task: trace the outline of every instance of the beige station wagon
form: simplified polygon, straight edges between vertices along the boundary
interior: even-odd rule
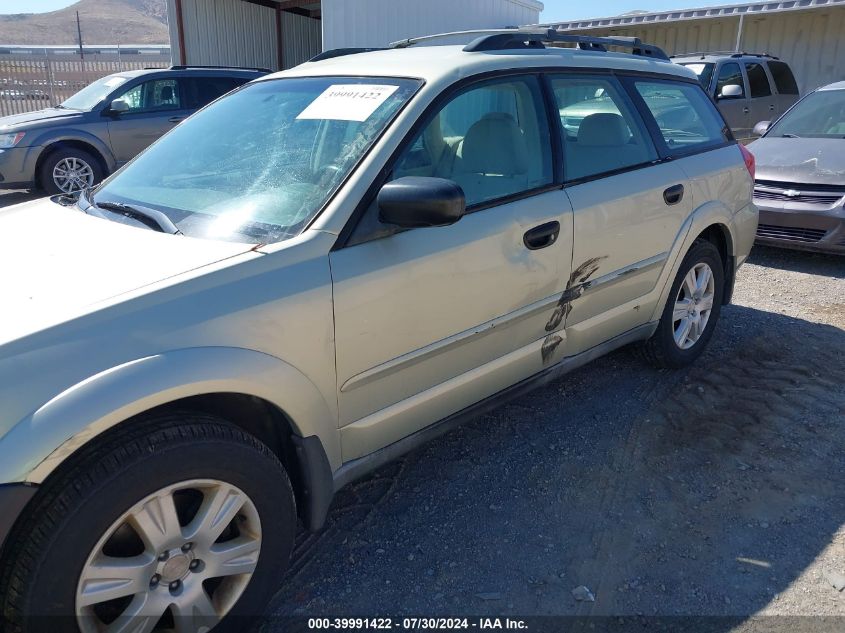
[[[334,493],[347,483],[481,410],[622,346],[637,342],[652,361],[671,368],[691,363],[705,348],[754,240],[758,212],[752,203],[753,159],[734,139],[691,71],[669,62],[661,50],[634,40],[587,38],[540,30],[486,32],[466,46],[423,46],[428,37],[372,52],[339,51],[248,84],[195,114],[95,189],[18,205],[0,212],[0,514],[2,617],[8,631],[206,630],[226,618],[260,614],[287,564],[298,522],[315,531],[322,526]],[[560,116],[599,96],[614,106],[586,113],[574,127]],[[672,103],[673,117],[654,112],[658,103]],[[607,46],[628,46],[635,54],[608,52]]]

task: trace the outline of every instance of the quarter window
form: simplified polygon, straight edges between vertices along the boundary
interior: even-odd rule
[[[781,94],[786,94],[799,95],[799,90],[793,74],[787,63],[780,61],[769,61],[768,65],[774,80],[777,91]]]
[[[559,76],[552,79],[552,86],[562,126],[565,178],[569,181],[581,179],[640,165],[657,159],[657,153],[641,121],[625,99],[617,82],[611,79]]]
[[[744,84],[740,67],[738,63],[730,62],[722,65],[719,71],[717,80],[716,95],[717,98],[723,98],[722,93],[725,86],[732,85],[736,85],[740,87],[741,93],[737,98],[745,98]]]
[[[654,119],[667,146],[672,153],[690,148],[698,149],[702,146],[719,145],[728,141],[724,123],[714,105],[698,85],[666,81],[635,81],[636,88]]]
[[[408,176],[438,177],[453,180],[463,188],[468,206],[539,188],[553,182],[550,139],[539,82],[533,77],[491,81],[466,90],[449,101],[428,123],[423,130],[410,144],[393,169],[393,178]]]
[[[758,63],[746,63],[745,65],[748,78],[751,98],[756,98],[769,96],[772,94],[767,75],[762,65]]]

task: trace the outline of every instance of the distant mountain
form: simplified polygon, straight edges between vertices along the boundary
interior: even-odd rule
[[[77,44],[77,35],[76,12],[80,14],[83,44],[167,44],[169,40],[166,15],[166,0],[81,0],[66,8],[48,13],[0,15],[0,44],[11,45],[58,45]]]

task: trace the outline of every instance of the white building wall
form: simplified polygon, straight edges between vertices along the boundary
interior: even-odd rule
[[[474,29],[499,28],[537,23],[544,4],[534,0],[322,0],[322,30],[324,50],[349,47],[379,47],[405,38],[444,32]]]
[[[740,47],[743,51],[772,54],[790,63],[802,94],[822,85],[845,79],[845,5],[823,8],[767,13],[744,16]],[[634,36],[661,47],[670,55],[690,52],[735,50],[739,21],[738,17],[694,19],[628,26],[601,27],[567,31],[582,34]]]

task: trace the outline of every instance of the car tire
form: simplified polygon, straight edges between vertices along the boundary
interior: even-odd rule
[[[661,368],[679,368],[690,364],[702,353],[712,335],[719,317],[724,289],[724,266],[718,249],[709,241],[697,240],[684,258],[673,283],[659,323],[653,335],[641,345],[640,350],[643,357],[652,364]],[[710,275],[702,289],[700,286],[706,275]],[[704,307],[710,305],[709,311],[705,312]],[[699,287],[692,290],[697,281]],[[686,305],[686,314],[681,316]],[[684,335],[686,326],[690,330]]]
[[[82,182],[91,187],[103,179],[104,173],[100,161],[89,152],[73,147],[65,147],[54,150],[41,162],[38,175],[38,184],[41,189],[50,195],[72,192],[81,188]],[[61,182],[57,180],[58,174],[62,167],[68,168],[65,170],[69,175],[65,182],[71,182],[76,180],[76,184],[68,189],[62,188]],[[74,179],[73,175],[77,173],[78,177]]]
[[[174,618],[188,612],[195,629],[213,624],[215,631],[243,628],[245,619],[260,616],[286,568],[295,537],[296,509],[290,481],[281,463],[265,445],[233,425],[207,414],[175,413],[135,422],[80,450],[42,486],[11,535],[0,568],[0,607],[8,632],[23,633],[103,630],[101,625],[133,613],[147,617],[148,626],[139,625],[137,631],[151,631],[164,604],[162,623],[173,626]],[[117,579],[132,579],[127,588],[113,592],[100,578],[108,577],[113,587]],[[104,564],[121,563],[120,571],[103,575]]]

